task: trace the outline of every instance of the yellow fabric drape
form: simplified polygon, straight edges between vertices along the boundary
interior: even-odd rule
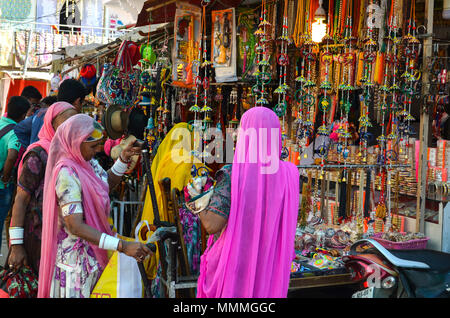
[[[168,221],[168,217],[163,210],[163,197],[158,181],[167,177],[171,179],[171,189],[176,188],[182,190],[187,184],[191,178],[191,169],[193,165],[193,159],[188,152],[191,150],[184,150],[185,157],[180,157],[179,163],[172,161],[172,151],[175,146],[180,147],[181,136],[172,141],[173,134],[177,128],[185,128],[188,132],[188,123],[179,123],[172,128],[165,137],[158,148],[157,154],[153,160],[151,168],[155,190],[156,199],[158,204],[158,209],[161,221]],[[150,224],[154,224],[154,212],[149,188],[147,187],[146,195],[144,205],[141,221],[146,221]],[[156,253],[151,257],[144,261],[147,275],[149,279],[155,279],[157,267],[159,260],[159,250],[157,249]],[[192,146],[193,134],[190,132],[191,144]],[[196,163],[196,167],[204,166],[204,164]],[[153,232],[147,233],[147,238],[151,236]],[[142,238],[139,231],[140,238]]]

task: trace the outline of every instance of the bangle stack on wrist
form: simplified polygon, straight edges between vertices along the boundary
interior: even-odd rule
[[[16,245],[23,244],[24,242],[24,228],[20,227],[10,227],[9,230],[10,241],[10,245]]]
[[[117,176],[123,176],[128,169],[128,165],[121,160],[119,156],[119,160],[117,160],[111,168],[111,172],[115,174]]]
[[[101,237],[99,241],[99,248],[103,249],[116,251],[118,248],[118,244],[119,246],[120,239],[117,238],[106,234],[107,233],[102,233]]]

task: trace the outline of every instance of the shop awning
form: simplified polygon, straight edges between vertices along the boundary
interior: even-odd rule
[[[167,22],[173,22],[175,16],[176,4],[177,1],[171,0],[167,0],[163,1],[159,0],[149,0],[144,3],[142,10],[139,14],[137,18],[136,27],[144,26],[149,24],[150,14],[152,19],[151,24]],[[220,10],[232,7],[235,7],[242,4],[242,0],[226,0],[216,1],[212,0],[210,5],[208,5],[207,10]],[[201,7],[202,0],[187,0],[183,2],[192,4]],[[247,0],[249,5],[253,0]],[[147,10],[151,9],[151,13]]]

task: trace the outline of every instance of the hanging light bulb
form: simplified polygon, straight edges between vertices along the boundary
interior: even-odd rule
[[[327,27],[326,20],[327,18],[326,13],[322,6],[323,0],[319,0],[319,7],[316,11],[315,10],[314,21],[312,25],[312,40],[317,43],[320,43],[325,36],[327,31]]]

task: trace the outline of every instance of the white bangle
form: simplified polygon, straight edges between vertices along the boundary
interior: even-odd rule
[[[117,238],[106,234],[107,233],[102,233],[101,237],[99,241],[99,248],[103,249],[116,251],[118,247],[120,239]]]
[[[111,172],[115,174],[116,176],[120,176],[120,177],[124,175],[124,174],[128,169],[128,165],[124,163],[119,159],[118,159],[111,168]]]
[[[10,227],[9,230],[10,241],[10,245],[14,245],[23,244],[24,240],[23,241],[24,235],[24,228],[20,227]]]

